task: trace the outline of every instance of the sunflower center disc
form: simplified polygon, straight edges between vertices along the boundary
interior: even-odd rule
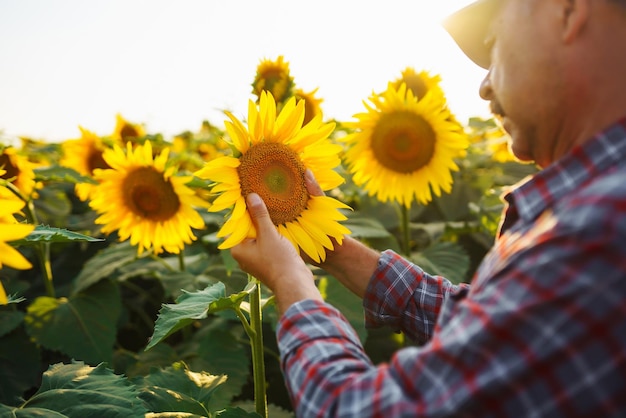
[[[133,138],[139,138],[139,133],[136,128],[131,125],[127,123],[122,128],[120,132],[120,136],[124,141],[128,141],[132,139]]]
[[[103,157],[103,154],[101,150],[93,150],[90,154],[88,158],[87,164],[91,174],[96,169],[105,169],[112,168],[106,162]]]
[[[423,79],[417,74],[412,75],[404,76],[402,81],[406,83],[407,88],[413,92],[414,96],[420,99],[424,97],[428,90],[427,86]]]
[[[394,112],[396,113],[383,114],[377,123],[372,134],[372,150],[379,163],[391,170],[401,173],[411,173],[428,164],[434,153],[436,138],[435,133],[429,123],[420,116],[410,112]]]
[[[286,224],[296,219],[306,208],[309,196],[305,183],[304,173],[306,168],[299,158],[295,151],[283,143],[262,142],[251,147],[240,159],[238,170],[243,197],[252,192],[256,192],[264,201],[274,225]]]
[[[18,176],[20,173],[19,169],[12,163],[10,157],[5,154],[0,154],[0,168],[7,172],[2,176],[0,178],[7,179],[11,179]]]
[[[142,167],[128,174],[124,181],[123,189],[125,204],[136,214],[142,217],[155,221],[165,221],[171,219],[178,211],[180,207],[180,201],[170,182],[165,180],[162,174],[149,167]]]

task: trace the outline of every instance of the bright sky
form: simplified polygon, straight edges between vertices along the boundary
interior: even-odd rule
[[[144,124],[149,133],[163,133],[166,138],[186,130],[197,131],[204,119],[223,128],[223,109],[232,110],[237,117],[245,117],[256,67],[263,58],[275,59],[281,54],[289,64],[296,86],[308,91],[317,88],[326,117],[347,120],[365,109],[362,103],[373,90],[379,91],[408,67],[441,75],[451,109],[462,122],[471,116],[489,116],[488,107],[478,96],[478,85],[486,72],[472,63],[463,55],[439,24],[443,18],[471,0],[314,0],[168,0],[0,0],[0,142],[23,135],[55,142],[80,137],[79,125],[102,135],[112,134],[118,112],[131,122]]]

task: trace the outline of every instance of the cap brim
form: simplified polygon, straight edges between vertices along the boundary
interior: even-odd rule
[[[486,46],[485,41],[489,26],[492,20],[499,2],[498,0],[479,0],[463,8],[446,18],[442,24],[444,28],[451,36],[460,48],[474,63],[483,68],[488,69],[491,61],[489,48]]]

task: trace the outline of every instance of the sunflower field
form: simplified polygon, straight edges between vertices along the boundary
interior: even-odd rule
[[[407,68],[381,92],[372,92],[350,122],[324,119],[322,98],[298,88],[282,55],[275,60],[262,59],[253,78],[248,114],[243,117],[224,111],[224,121],[201,121],[199,128],[167,138],[119,115],[110,134],[102,136],[79,126],[80,137],[56,143],[30,138],[9,141],[0,136],[0,417],[269,417],[292,417],[293,413],[281,374],[274,332],[277,320],[271,292],[237,266],[228,249],[256,235],[244,198],[251,191],[263,197],[277,230],[308,258],[322,295],[348,317],[374,363],[386,362],[395,349],[414,343],[385,329],[365,329],[361,301],[317,265],[348,234],[379,250],[392,249],[433,273],[457,282],[468,282],[493,241],[503,205],[499,197],[504,189],[536,171],[535,166],[517,163],[508,151],[506,136],[494,120],[458,121],[449,107],[438,75]],[[305,179],[314,178],[322,192],[312,192]]]

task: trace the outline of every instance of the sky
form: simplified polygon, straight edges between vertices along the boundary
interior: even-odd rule
[[[237,117],[245,118],[257,65],[264,59],[276,60],[281,54],[287,62],[296,86],[306,91],[318,88],[325,117],[345,121],[354,120],[353,115],[365,110],[363,103],[373,91],[381,91],[407,67],[440,75],[450,108],[461,122],[473,116],[489,117],[488,105],[478,97],[478,87],[486,72],[466,58],[441,26],[441,20],[471,0],[317,0],[313,1],[283,0],[0,0],[0,142],[10,142],[21,136],[56,142],[80,137],[79,125],[100,135],[111,135],[115,126],[115,115],[119,113],[128,121],[145,125],[148,133],[161,133],[167,138],[185,131],[198,131],[204,119],[223,128],[224,110],[231,110]]]

